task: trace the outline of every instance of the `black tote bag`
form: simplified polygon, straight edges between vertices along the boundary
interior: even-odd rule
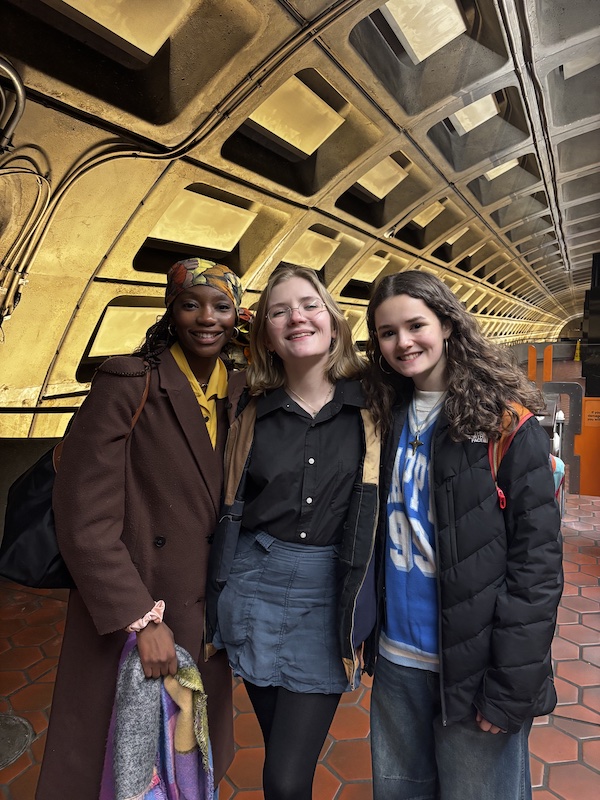
[[[59,551],[54,524],[54,517],[52,509],[52,492],[56,473],[53,461],[55,447],[41,456],[34,464],[11,485],[8,495],[3,538],[0,548],[0,575],[22,585],[34,588],[72,588],[73,582]]]
[[[73,588],[74,584],[59,550],[56,534],[52,506],[53,485],[59,465],[63,441],[45,454],[13,483],[9,490],[5,517],[4,534],[0,548],[0,576],[22,585],[33,588]],[[145,388],[139,405],[132,420],[130,434],[142,411],[148,395],[150,383],[150,369],[147,367]]]

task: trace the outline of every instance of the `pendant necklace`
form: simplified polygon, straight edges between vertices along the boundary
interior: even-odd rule
[[[310,409],[310,414],[314,417],[319,413],[320,409],[317,409],[288,386],[285,386],[286,390]],[[334,390],[334,385],[331,385],[324,399],[321,407],[323,407],[329,400]]]
[[[420,439],[420,432],[425,428],[435,412],[439,409],[445,398],[445,391],[427,414],[423,420],[419,421],[416,408],[416,401],[414,396],[409,410],[409,431],[413,433],[413,438],[409,443],[412,448],[412,453],[414,456],[418,448],[425,443]]]

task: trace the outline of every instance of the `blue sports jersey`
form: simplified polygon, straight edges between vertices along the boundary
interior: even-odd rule
[[[409,442],[414,438],[406,421],[400,439],[387,504],[387,523],[385,569],[386,593],[386,617],[380,641],[380,653],[389,660],[401,665],[439,671],[438,608],[435,539],[433,520],[430,505],[429,471],[431,444],[437,413],[429,419],[425,428],[420,431],[418,438],[422,443],[414,452]]]

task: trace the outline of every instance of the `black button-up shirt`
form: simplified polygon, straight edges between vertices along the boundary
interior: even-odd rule
[[[337,543],[341,540],[353,485],[358,477],[363,455],[363,436],[359,409],[365,405],[360,382],[341,380],[336,385],[334,397],[314,418],[300,406],[281,388],[258,399],[253,449],[247,477],[242,525],[249,530],[262,530],[281,540],[323,546]]]

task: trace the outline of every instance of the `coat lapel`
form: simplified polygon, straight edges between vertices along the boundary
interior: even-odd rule
[[[166,350],[161,354],[158,369],[161,389],[167,394],[185,437],[197,463],[201,479],[205,482],[217,515],[219,510],[222,481],[222,461],[219,453],[213,450],[200,407],[186,378],[177,365],[170,352]]]

